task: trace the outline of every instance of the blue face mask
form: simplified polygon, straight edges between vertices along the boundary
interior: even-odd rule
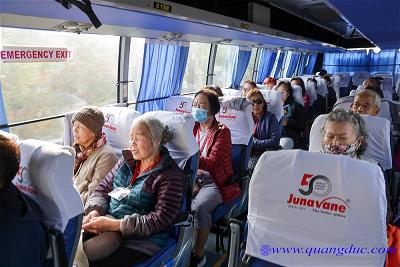
[[[206,122],[208,117],[208,111],[206,109],[196,108],[192,108],[192,113],[191,113],[194,118],[195,121],[202,123]]]

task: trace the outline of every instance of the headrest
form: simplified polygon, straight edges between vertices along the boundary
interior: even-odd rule
[[[349,84],[351,79],[350,74],[347,72],[337,72],[333,75],[337,75],[340,76],[340,87],[348,87]]]
[[[255,85],[257,86],[257,89],[262,90],[268,90],[268,89],[267,85],[259,84]]]
[[[140,115],[140,113],[132,109],[127,107],[109,106],[104,106],[106,107],[101,107],[101,109],[105,118],[105,123],[103,127],[103,131],[105,134],[107,139],[107,143],[112,147],[115,153],[120,157],[122,153],[121,151],[129,146],[129,136],[130,128],[134,119]],[[64,145],[72,146],[73,142],[72,127],[72,122],[71,120],[74,112],[70,112],[65,115],[64,124]]]
[[[342,109],[349,110],[351,105],[352,104],[354,100],[354,96],[344,96],[346,97],[339,98],[334,105],[333,109],[335,110],[340,108]]]
[[[199,151],[199,147],[193,134],[194,122],[195,124],[193,117],[189,114],[185,114],[176,112],[164,111],[152,111],[144,114],[139,117],[154,117],[158,119],[165,125],[169,127],[169,129],[173,134],[173,140],[165,145],[167,147],[171,156],[183,170],[185,166],[186,162],[190,157],[194,155]]]
[[[327,82],[326,80],[321,78],[317,78],[316,81],[317,79],[317,94],[319,94],[324,97],[328,94]]]
[[[274,113],[278,121],[281,119],[284,113],[283,109],[282,94],[281,92],[274,90],[260,90],[260,91],[263,95],[265,100],[266,100],[268,107],[268,111]]]
[[[233,89],[224,88],[220,89],[222,90],[224,96],[241,96],[241,90]]]
[[[231,134],[231,138],[232,144],[241,144],[248,145],[249,141],[253,134],[254,126],[252,115],[252,103],[244,98],[234,97],[220,97],[221,107],[220,112],[216,116],[217,121],[227,126],[230,130]]]
[[[387,247],[386,228],[386,209],[385,182],[382,172],[378,166],[365,161],[352,159],[342,156],[315,153],[299,150],[273,151],[265,152],[259,159],[250,181],[249,189],[248,220],[248,235],[246,245],[246,254],[266,261],[284,266],[327,266],[364,266],[383,266],[387,254],[345,254],[353,247],[364,248],[372,248]],[[269,253],[270,248],[322,248],[342,248],[343,250],[330,253]]]
[[[332,83],[332,85],[336,95],[336,98],[339,99],[340,97],[340,76],[338,75],[334,75],[331,77]]]
[[[19,141],[19,139],[17,135],[13,134],[3,131],[0,130],[0,135],[2,135],[17,142]]]
[[[352,80],[353,85],[357,86],[360,85],[366,80],[370,77],[369,72],[365,71],[355,71],[353,75]]]
[[[364,156],[375,160],[381,165],[383,169],[390,169],[392,165],[391,149],[390,144],[390,123],[388,120],[376,116],[362,115],[363,118],[366,123],[368,135],[367,142],[367,149]],[[328,114],[324,114],[317,117],[314,122],[311,128],[310,135],[310,142],[309,151],[316,152],[320,152],[322,149],[322,128],[326,118]]]
[[[40,207],[44,214],[44,223],[63,232],[67,224],[69,219],[83,213],[83,205],[79,194],[74,187],[73,182],[74,150],[70,147],[64,147],[51,143],[31,139],[24,140],[19,143],[21,155],[20,169],[13,182],[21,192],[25,193],[35,201]]]
[[[390,98],[387,99],[390,99],[392,98],[391,94],[393,93],[393,78],[391,77],[384,77],[382,83],[382,90],[384,91],[388,91],[390,95]],[[386,96],[385,97],[386,99]]]
[[[305,83],[306,91],[306,96],[307,94],[310,98],[310,100],[311,106],[317,99],[316,84],[314,82],[310,81],[306,81]]]
[[[167,98],[165,102],[165,109],[166,111],[170,111],[182,113],[186,113],[190,114],[192,110],[192,104],[194,99],[193,96],[172,96],[168,98]]]
[[[302,94],[302,88],[300,86],[296,85],[292,85],[293,91],[293,96],[296,102],[297,102],[303,106],[304,106],[304,102]]]

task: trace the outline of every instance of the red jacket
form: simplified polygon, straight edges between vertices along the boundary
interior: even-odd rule
[[[226,181],[233,175],[232,162],[232,154],[231,134],[229,129],[225,125],[221,124],[220,125],[215,119],[209,130],[210,138],[207,144],[208,148],[206,157],[200,156],[199,165],[198,169],[204,170],[210,173],[219,189],[223,200],[226,203],[231,201],[240,195],[240,188],[238,184],[230,185],[225,185]],[[200,124],[196,122],[193,132],[195,136],[199,130]]]

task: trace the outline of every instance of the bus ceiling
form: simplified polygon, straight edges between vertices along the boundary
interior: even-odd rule
[[[83,24],[92,24],[93,14],[103,25],[97,29],[88,27],[88,33],[124,36],[141,37],[173,40],[192,41],[210,43],[228,43],[234,45],[240,45],[256,47],[284,48],[308,51],[330,52],[343,51],[344,48],[297,35],[281,31],[190,7],[164,1],[164,6],[159,2],[147,0],[135,1],[135,6],[129,6],[119,3],[92,0],[91,5],[93,12],[91,19],[75,5],[71,5],[69,9],[64,8],[65,1],[60,0],[36,1],[16,1],[1,1],[1,26],[48,30],[60,30],[60,25],[76,22]],[[183,16],[183,12],[191,16]],[[84,2],[88,4],[88,0]]]

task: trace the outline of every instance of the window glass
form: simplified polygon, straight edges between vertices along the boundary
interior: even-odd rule
[[[128,102],[132,102],[136,101],[138,93],[140,86],[142,70],[144,52],[145,38],[131,38],[130,52],[129,65],[129,71],[128,78],[129,76],[128,91]]]
[[[235,46],[223,45],[218,45],[214,69],[214,73],[213,84],[217,85],[222,88],[225,88],[230,86],[232,78],[233,66],[238,53],[239,47]]]
[[[257,50],[257,48],[252,48],[252,53],[250,59],[249,64],[247,68],[244,76],[241,82],[241,84],[245,84],[243,83],[248,80],[252,80],[253,73],[254,69],[255,62]]]
[[[197,91],[206,85],[207,71],[211,44],[204,44],[202,43],[190,42],[189,53],[186,67],[183,80],[181,93],[188,93],[192,92]]]
[[[66,48],[72,52],[72,58],[64,62],[45,62],[1,63],[1,81],[7,118],[9,123],[16,122],[61,114],[75,110],[84,105],[92,105],[101,106],[116,102],[116,85],[118,66],[119,37],[115,36],[88,34],[80,34],[35,30],[0,27],[1,46],[43,47],[48,48]],[[20,136],[29,137],[34,137],[39,139],[56,136],[62,133],[62,124],[53,122],[48,124],[33,124],[10,129]]]

